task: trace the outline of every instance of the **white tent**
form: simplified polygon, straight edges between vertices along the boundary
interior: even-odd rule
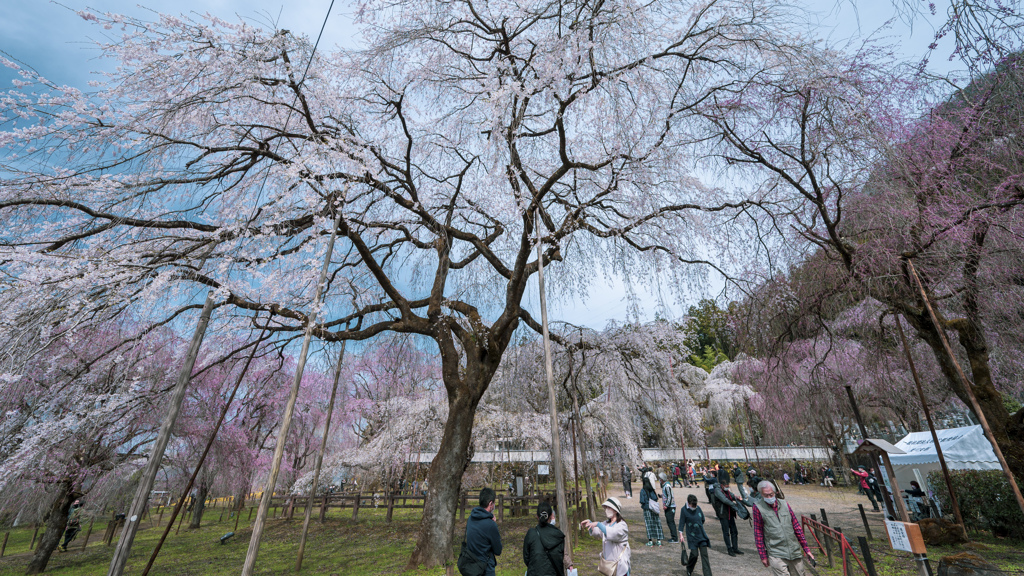
[[[936,431],[947,465],[951,469],[996,470],[1000,469],[1000,465],[980,425]],[[901,489],[909,489],[911,480],[917,480],[927,492],[927,477],[931,471],[940,469],[937,453],[930,431],[910,433],[894,446],[907,453],[902,455],[892,454],[890,458],[896,477]],[[944,489],[941,484],[931,489]]]

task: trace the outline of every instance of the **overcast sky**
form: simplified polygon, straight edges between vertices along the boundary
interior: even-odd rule
[[[153,11],[170,13],[209,12],[227,20],[235,16],[251,21],[254,25],[275,26],[316,38],[331,0],[293,0],[286,5],[279,0],[92,0],[87,1],[66,0],[61,4],[44,0],[0,0],[3,16],[0,20],[0,49],[6,57],[32,67],[53,82],[87,88],[90,72],[109,64],[95,60],[96,54],[88,39],[104,32],[101,28],[82,19],[75,11],[89,8],[98,12],[112,12],[150,18]],[[924,55],[933,37],[933,24],[919,19],[912,27],[900,20],[891,0],[864,0],[855,2],[828,0],[816,0],[807,4],[816,24],[809,32],[820,37],[837,40],[873,34],[889,21],[896,19],[882,34],[898,43],[905,58],[917,60]],[[553,302],[550,306],[551,318],[602,329],[609,320],[625,320],[630,307],[625,297],[626,291],[621,282],[610,280],[596,286],[587,300]],[[348,0],[337,0],[324,32],[320,50],[329,50],[335,46],[356,46],[358,42]],[[680,317],[685,311],[674,296],[642,292],[642,319],[650,319],[657,313],[664,317]],[[940,46],[938,54],[931,59],[932,67],[944,73],[956,65],[947,61]],[[0,72],[0,86],[7,88],[14,77],[5,67]],[[690,303],[703,296],[697,293],[682,296],[683,302]],[[713,295],[721,289],[721,284],[712,283],[707,292]]]

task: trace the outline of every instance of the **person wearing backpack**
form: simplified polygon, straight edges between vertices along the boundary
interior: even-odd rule
[[[651,482],[652,474],[643,476],[643,486],[640,496],[640,503],[644,514],[645,524],[648,540],[647,546],[653,546],[656,541],[656,546],[662,546],[664,537],[660,521],[661,506],[657,492]]]
[[[462,576],[495,576],[496,558],[502,553],[502,544],[498,526],[494,520],[493,511],[495,506],[496,492],[490,488],[483,488],[480,493],[479,505],[473,509],[466,526],[465,540],[458,562],[458,567]]]
[[[669,530],[669,542],[674,543],[678,542],[678,537],[675,519],[676,504],[674,498],[672,486],[668,481],[667,477],[663,473],[660,477],[662,481],[663,510],[665,514],[666,520]]]
[[[565,573],[564,558],[565,534],[551,523],[554,516],[551,504],[545,501],[540,503],[537,508],[538,524],[527,531],[523,545],[523,557],[527,576],[561,576]]]

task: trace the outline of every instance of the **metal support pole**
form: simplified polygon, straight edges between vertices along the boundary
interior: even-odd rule
[[[147,464],[140,478],[138,487],[124,524],[123,531],[115,549],[107,576],[122,576],[139,524],[139,518],[146,507],[173,428],[180,413],[188,382],[190,381],[197,356],[211,316],[214,303],[214,292],[211,288],[208,293],[181,370],[171,396],[170,405],[149,455]]]

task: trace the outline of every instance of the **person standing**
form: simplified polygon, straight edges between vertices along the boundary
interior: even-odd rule
[[[537,510],[538,524],[527,531],[523,545],[523,559],[529,576],[561,576],[565,573],[564,558],[565,535],[556,527],[552,523],[554,516],[551,504],[545,501],[540,503]]]
[[[666,476],[662,474],[661,479],[663,483],[662,487],[663,509],[669,530],[669,542],[674,543],[678,542],[678,537],[675,519],[676,504],[674,498],[672,486],[668,481]]]
[[[630,469],[624,464],[622,464],[621,471],[621,475],[625,498],[632,498],[632,473]]]
[[[651,510],[651,502],[659,502],[659,497],[655,489],[650,480],[652,476],[643,475],[643,484],[640,496],[640,503],[644,515],[646,532],[648,537],[648,541],[647,546],[662,546],[664,537],[662,528],[660,522],[660,515]]]
[[[494,519],[493,512],[495,506],[496,492],[490,488],[483,488],[480,493],[479,505],[473,509],[466,526],[465,546],[469,554],[485,565],[484,576],[495,576],[497,557],[501,555],[502,545],[499,529]]]
[[[681,467],[679,463],[672,464],[672,472],[673,478],[672,483],[672,487],[675,487],[677,484],[681,487],[683,487],[683,483],[681,481],[682,474]]]
[[[687,569],[687,576],[692,576],[698,557],[700,558],[703,576],[712,576],[708,552],[710,540],[704,528],[705,518],[703,511],[699,508],[696,496],[691,494],[687,498],[687,504],[681,509],[680,518],[680,528],[686,535],[685,541],[682,545],[681,562]],[[689,558],[686,557],[687,547],[689,551]]]
[[[729,491],[729,473],[723,469],[719,475],[718,482],[713,494],[715,498],[713,505],[722,527],[724,541],[726,545],[728,556],[735,556],[744,554],[738,547],[738,531],[736,523],[737,512],[736,507],[743,504]]]
[[[64,534],[64,541],[60,548],[61,550],[66,552],[70,543],[77,535],[81,528],[82,506],[80,499],[76,499],[70,508],[69,515]]]
[[[868,480],[870,475],[862,464],[857,468],[850,471],[859,478],[860,487],[868,497],[872,505],[875,512],[879,512],[880,510],[873,491],[869,486]]]
[[[621,503],[615,497],[610,497],[601,504],[608,521],[602,522],[597,522],[590,520],[583,520],[580,525],[583,529],[588,530],[591,535],[603,539],[601,557],[604,562],[612,563],[616,566],[614,576],[626,576],[630,575],[631,555],[629,543],[628,527],[621,514]]]
[[[813,561],[814,557],[809,548],[802,528],[796,515],[785,500],[776,497],[774,485],[769,481],[762,481],[758,486],[759,497],[754,500],[753,521],[756,547],[763,566],[770,568],[773,576],[807,576],[803,558],[804,554]]]

